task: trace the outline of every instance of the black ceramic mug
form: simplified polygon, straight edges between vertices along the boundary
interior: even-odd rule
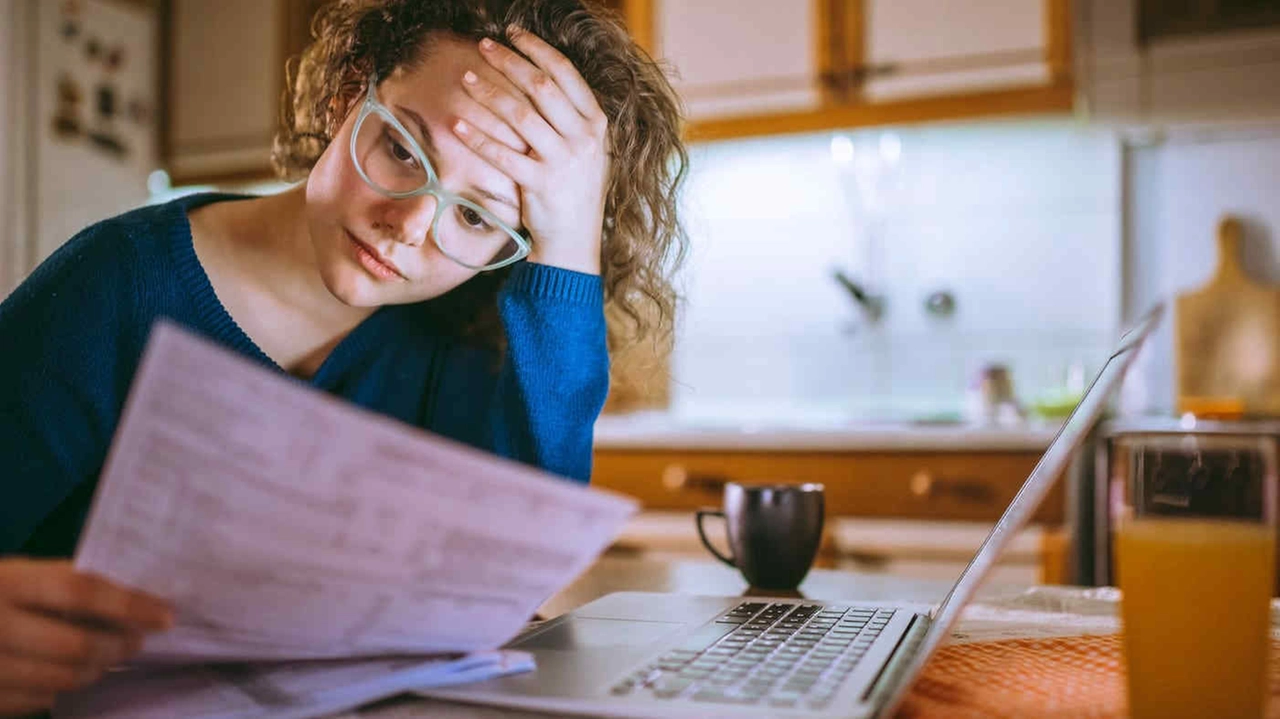
[[[724,485],[724,510],[708,509],[696,511],[696,524],[699,537],[706,548],[721,561],[738,569],[752,587],[773,590],[794,590],[805,577],[815,558],[822,535],[824,520],[824,487],[820,484],[746,484],[731,482]],[[704,530],[703,520],[707,515],[725,518],[731,556],[726,557],[711,544]]]

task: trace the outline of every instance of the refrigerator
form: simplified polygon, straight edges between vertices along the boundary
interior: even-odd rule
[[[4,106],[0,118],[0,176],[0,206],[3,210],[3,224],[0,228],[0,296],[6,295],[34,267],[85,226],[147,202],[149,176],[159,168],[159,13],[151,0],[0,0],[0,97]]]

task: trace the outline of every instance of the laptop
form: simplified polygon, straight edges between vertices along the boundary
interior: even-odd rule
[[[1128,331],[944,600],[933,611],[921,611],[919,605],[752,597],[720,597],[634,592],[613,593],[526,631],[506,646],[534,654],[536,671],[426,693],[437,698],[550,712],[615,717],[891,717],[932,654],[944,643],[960,614],[1017,530],[1025,525],[1104,410],[1108,400],[1164,311],[1160,304]]]

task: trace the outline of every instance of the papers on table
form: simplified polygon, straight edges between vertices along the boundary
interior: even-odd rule
[[[113,672],[92,689],[60,697],[52,715],[58,719],[167,719],[300,719],[340,712],[402,692],[484,679],[534,669],[532,655],[515,651],[487,651],[461,657],[343,660],[315,660],[295,662],[211,665],[192,667],[153,667]]]

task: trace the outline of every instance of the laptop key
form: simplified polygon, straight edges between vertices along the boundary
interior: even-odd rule
[[[732,632],[735,625],[729,625],[718,623],[711,623],[700,628],[687,637],[677,650],[700,652],[707,649]]]
[[[678,677],[663,677],[652,687],[654,695],[660,698],[668,698],[675,697],[695,683],[692,678]]]
[[[692,695],[692,699],[696,701],[723,703],[749,703],[741,697],[727,694],[723,691],[709,690],[701,690]]]

